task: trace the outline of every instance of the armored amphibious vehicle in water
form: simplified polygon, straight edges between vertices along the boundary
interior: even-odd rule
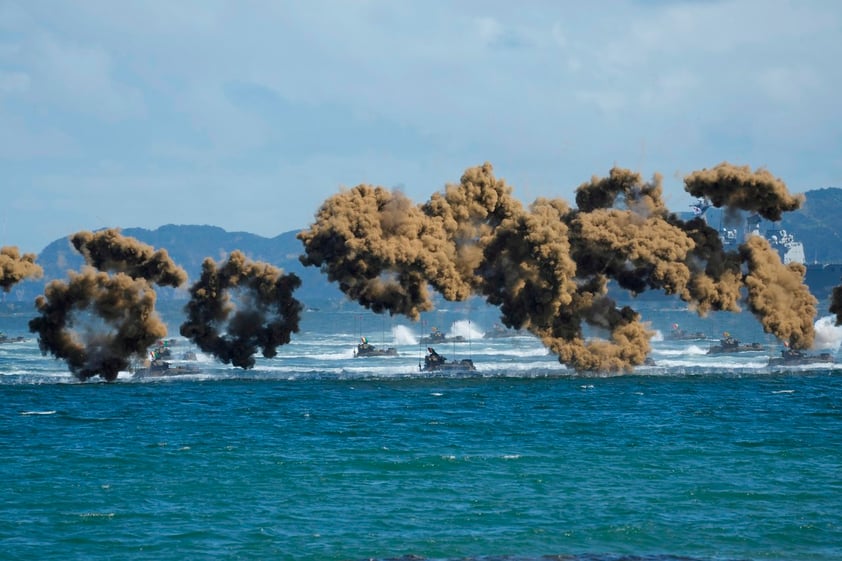
[[[447,336],[444,332],[433,327],[429,335],[421,338],[420,343],[425,345],[443,343],[449,343],[464,342],[465,338],[461,336]]]
[[[737,339],[731,336],[726,332],[717,345],[711,345],[706,354],[725,354],[745,352],[762,352],[766,350],[764,346],[755,342],[748,344],[743,344]]]
[[[398,356],[397,349],[393,347],[383,348],[377,348],[369,343],[366,337],[361,337],[361,342],[356,347],[354,353],[354,357],[366,357],[389,356]]]
[[[8,337],[5,333],[0,332],[0,344],[9,343],[15,343],[27,341],[25,337],[19,336]]]
[[[155,359],[146,363],[143,367],[134,370],[133,378],[147,378],[172,377],[186,375],[193,375],[201,373],[201,370],[191,365],[182,365],[172,366],[171,363],[160,359]]]
[[[786,348],[781,351],[781,356],[776,358],[770,358],[769,362],[769,366],[794,366],[825,363],[834,363],[835,361],[831,353],[824,352],[812,355],[800,350]]]
[[[702,331],[690,332],[680,328],[678,324],[674,323],[671,330],[664,338],[665,340],[674,341],[699,341],[708,339],[708,336]]]
[[[428,347],[423,365],[419,364],[419,369],[424,372],[459,371],[476,371],[476,367],[471,359],[464,359],[456,361],[449,361],[446,357],[439,354],[432,347]]]

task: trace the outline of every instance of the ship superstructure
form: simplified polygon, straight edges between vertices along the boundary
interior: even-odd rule
[[[750,235],[762,235],[779,255],[783,264],[799,263],[803,265],[806,271],[804,281],[813,295],[822,300],[829,298],[834,287],[842,284],[842,263],[807,262],[805,247],[796,234],[781,227],[779,223],[767,221],[756,214],[750,214],[743,220],[734,219],[727,225],[720,224],[718,231],[725,251],[736,251],[741,243]],[[706,213],[711,206],[710,202],[703,198],[690,205],[694,215],[699,216],[707,221]]]

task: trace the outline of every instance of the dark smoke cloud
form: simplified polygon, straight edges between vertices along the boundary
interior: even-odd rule
[[[836,318],[835,325],[842,325],[842,286],[835,286],[832,292],[831,299],[831,303],[829,309],[830,313],[835,314]]]
[[[665,214],[667,211],[662,200],[662,178],[659,174],[655,175],[652,182],[644,183],[640,174],[621,168],[611,168],[608,178],[592,177],[591,182],[578,187],[576,193],[576,203],[579,210],[586,213],[599,209],[612,208],[616,204],[618,197],[623,197],[625,206],[641,215]]]
[[[432,286],[450,300],[464,300],[479,288],[480,279],[474,275],[483,258],[483,248],[487,245],[502,222],[524,212],[521,203],[512,197],[512,188],[503,181],[494,178],[492,166],[487,163],[482,166],[470,168],[460,177],[460,183],[446,185],[444,194],[434,193],[430,200],[421,207],[423,214],[428,217],[434,227],[440,227],[443,232],[443,241],[452,260],[456,275],[439,275],[431,279]],[[439,270],[446,268],[441,263],[437,263]]]
[[[0,285],[4,292],[9,292],[12,286],[25,279],[32,278],[40,278],[43,274],[43,269],[35,263],[36,255],[29,253],[21,255],[18,248],[14,246],[4,246],[0,248]]]
[[[684,222],[671,215],[667,220],[681,230],[694,241],[694,247],[688,255],[685,264],[691,273],[687,286],[689,298],[683,292],[681,297],[702,316],[712,311],[722,311],[739,312],[743,274],[741,257],[738,252],[726,251],[717,231],[709,227],[703,219],[697,218]]]
[[[755,212],[770,221],[780,221],[783,212],[797,210],[804,201],[803,195],[796,196],[790,195],[784,182],[763,168],[752,172],[749,166],[737,166],[724,162],[709,170],[705,169],[691,173],[685,179],[685,190],[693,196],[709,199],[714,206]]]
[[[422,207],[416,206],[400,192],[363,184],[341,192],[323,203],[310,230],[298,234],[308,251],[300,259],[306,265],[317,266],[351,298],[377,312],[405,315],[414,319],[433,308],[428,284],[451,301],[463,301],[476,291],[479,280],[473,274],[482,259],[482,247],[504,218],[521,211],[519,203],[510,197],[511,188],[493,177],[491,165],[487,165],[467,170],[458,185],[448,185],[444,194],[437,193]]]
[[[302,305],[291,295],[302,283],[295,274],[284,275],[282,271],[266,263],[249,261],[240,251],[233,251],[226,262],[218,266],[210,257],[203,262],[201,278],[190,288],[191,298],[185,309],[189,318],[180,326],[180,333],[195,343],[202,351],[211,353],[224,362],[244,368],[251,368],[256,364],[253,356],[259,347],[264,357],[274,357],[278,346],[289,343],[291,334],[298,332]],[[232,291],[237,297],[236,305],[231,299]]]
[[[317,217],[317,225],[304,235],[310,251],[301,258],[303,263],[320,267],[330,280],[337,283],[348,296],[377,312],[388,311],[417,318],[421,312],[432,309],[426,279],[444,277],[458,280],[453,251],[440,224],[435,224],[400,192],[391,192],[385,188],[360,185],[326,200]],[[470,292],[466,286],[449,295],[456,300]]]
[[[129,237],[122,236],[118,230],[108,230],[95,234],[80,232],[71,236],[71,242],[88,263],[80,272],[68,272],[68,281],[54,280],[48,284],[44,293],[35,300],[40,316],[29,321],[29,331],[38,334],[40,350],[66,361],[72,373],[82,381],[98,375],[112,382],[120,371],[129,368],[132,357],[142,358],[154,343],[167,335],[166,326],[155,311],[156,295],[152,284],[178,286],[186,279],[186,273],[172,262],[165,252],[158,251]]]
[[[41,315],[29,321],[30,331],[38,334],[40,350],[66,361],[71,371],[77,378],[84,380],[98,375],[109,381],[116,379],[119,372],[128,369],[131,356],[142,357],[155,341],[166,336],[166,327],[155,312],[156,295],[145,279],[134,279],[122,273],[111,275],[86,267],[80,272],[69,272],[69,280],[65,282],[58,280],[51,281],[45,289],[45,294],[36,298],[36,306]],[[99,321],[85,321],[95,315]],[[77,327],[88,323],[88,329]]]
[[[638,173],[614,167],[607,178],[596,177],[576,190],[577,210],[561,200],[538,199],[527,210],[511,196],[512,189],[494,176],[490,163],[466,170],[458,184],[449,186],[422,205],[412,205],[402,194],[363,184],[327,199],[320,208],[311,227],[298,235],[304,246],[303,264],[320,267],[347,295],[375,311],[418,317],[419,313],[431,309],[428,285],[453,302],[479,295],[500,308],[503,324],[536,333],[561,362],[579,371],[622,372],[645,362],[652,333],[635,310],[618,306],[608,295],[609,280],[635,295],[652,289],[678,295],[700,314],[716,311],[739,311],[744,293],[749,307],[766,330],[802,349],[812,343],[815,302],[803,284],[803,268],[782,266],[776,254],[751,239],[737,251],[726,251],[717,233],[700,218],[684,222],[665,208],[659,174],[646,183]],[[784,184],[764,171],[755,172],[723,163],[712,170],[688,175],[686,190],[697,196],[706,196],[729,211],[751,210],[773,220],[798,206],[801,200],[788,194]]]
[[[72,244],[83,256],[88,264],[99,270],[124,273],[133,278],[142,278],[157,285],[177,287],[186,282],[188,274],[171,260],[166,250],[162,249],[158,250],[133,238],[122,236],[119,229],[108,229],[94,233],[86,231],[79,232],[71,236],[70,240]]]

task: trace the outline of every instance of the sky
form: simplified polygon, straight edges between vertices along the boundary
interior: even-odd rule
[[[281,0],[0,1],[0,244],[36,254],[53,241],[80,231],[109,227],[154,229],[166,224],[204,224],[271,237],[309,227],[322,202],[342,189],[365,183],[400,190],[419,204],[458,179],[467,168],[489,162],[525,205],[540,197],[559,197],[575,205],[575,187],[618,166],[663,178],[668,208],[684,212],[693,200],[683,189],[682,176],[724,162],[768,169],[795,193],[842,184],[842,1],[711,0],[501,1]]]

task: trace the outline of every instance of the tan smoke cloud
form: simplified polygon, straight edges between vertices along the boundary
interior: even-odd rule
[[[483,259],[477,269],[480,291],[490,303],[500,307],[503,320],[509,327],[539,329],[543,326],[548,329],[563,310],[570,307],[579,288],[575,281],[577,270],[571,256],[568,228],[564,220],[571,210],[562,200],[537,199],[527,212],[521,211],[503,220],[484,249]]]
[[[122,235],[119,229],[113,228],[97,232],[81,231],[71,236],[70,240],[72,244],[83,256],[88,264],[99,270],[125,273],[133,278],[142,278],[160,286],[170,286],[177,287],[187,281],[187,274],[171,260],[166,250],[162,249],[158,250],[133,238]]]
[[[156,294],[151,284],[178,286],[186,280],[186,273],[172,262],[165,251],[157,251],[133,238],[122,236],[118,230],[108,230],[97,233],[80,232],[71,236],[71,242],[83,256],[87,264],[81,272],[70,272],[68,281],[54,280],[48,284],[44,293],[35,300],[40,316],[29,321],[29,331],[38,334],[39,347],[44,354],[51,353],[57,358],[64,359],[75,376],[82,380],[97,376],[113,382],[120,371],[129,368],[132,359],[145,357],[148,348],[167,334],[167,329],[155,310]]]
[[[281,270],[266,263],[249,261],[241,251],[233,251],[225,262],[219,265],[209,258],[203,262],[201,278],[190,288],[191,298],[186,307],[188,318],[180,327],[180,333],[191,340],[205,352],[211,353],[222,361],[244,368],[252,368],[255,363],[254,355],[259,347],[264,357],[270,358],[276,356],[278,346],[289,343],[292,333],[298,332],[302,306],[291,294],[302,284],[295,274],[284,275]]]
[[[80,272],[69,272],[69,281],[53,280],[46,286],[45,293],[36,299],[36,306],[41,315],[29,321],[30,331],[38,334],[40,350],[44,353],[52,353],[55,357],[66,361],[72,373],[82,381],[98,375],[109,381],[116,379],[119,372],[128,369],[132,355],[142,357],[155,341],[167,335],[166,327],[155,312],[156,294],[145,279],[134,279],[123,273],[112,275],[86,267]]]
[[[784,266],[777,254],[765,239],[759,236],[750,236],[741,247],[741,254],[749,269],[744,281],[748,291],[748,300],[749,308],[760,321],[765,331],[774,334],[780,339],[787,341],[792,348],[803,349],[811,347],[815,338],[814,321],[816,313],[817,300],[803,283],[803,278],[806,270],[803,265],[795,263]]]
[[[694,242],[694,248],[688,255],[685,263],[690,271],[690,278],[687,284],[689,299],[682,295],[683,299],[691,305],[699,314],[704,315],[712,311],[726,311],[737,312],[741,310],[740,303],[742,283],[742,261],[738,252],[726,251],[717,232],[708,226],[702,218],[695,218],[684,223],[675,216],[667,219],[679,228]]]
[[[523,210],[522,205],[511,196],[512,188],[503,181],[494,177],[492,165],[488,163],[466,170],[460,179],[460,183],[446,185],[444,194],[437,192],[421,208],[425,216],[429,217],[433,225],[444,231],[442,242],[455,269],[455,276],[448,268],[448,274],[430,279],[431,284],[448,299],[459,301],[464,300],[477,290],[478,279],[474,275],[483,258],[483,249],[489,242],[495,231],[505,219],[521,214]]]
[[[0,286],[5,292],[9,292],[11,287],[25,279],[33,278],[31,279],[40,278],[43,274],[43,269],[35,263],[36,255],[29,253],[21,255],[18,248],[14,246],[4,246],[0,248]]]
[[[791,196],[784,182],[763,168],[752,172],[749,166],[737,166],[724,162],[709,170],[705,169],[691,173],[685,179],[685,191],[696,197],[708,198],[714,206],[755,212],[768,220],[779,221],[783,212],[797,210],[804,201],[804,196]]]
[[[440,225],[436,225],[400,192],[393,192],[381,187],[359,185],[343,191],[324,202],[311,229],[298,235],[309,251],[300,260],[306,265],[317,266],[351,298],[379,313],[384,311],[416,318],[422,312],[432,309],[426,279],[458,278],[454,264],[454,256]],[[451,293],[450,298],[458,298],[461,294]]]
[[[773,251],[751,238],[737,251],[727,251],[717,233],[700,218],[684,221],[665,209],[660,175],[646,183],[638,173],[613,167],[607,178],[594,177],[576,190],[576,210],[560,200],[539,199],[526,210],[512,195],[512,188],[494,176],[490,163],[466,170],[458,184],[448,185],[422,205],[414,205],[400,193],[362,184],[327,199],[320,208],[311,227],[298,235],[306,250],[300,261],[319,268],[351,298],[378,312],[389,311],[415,318],[432,307],[427,289],[428,285],[451,301],[462,301],[475,294],[500,307],[502,321],[508,326],[529,329],[566,365],[581,371],[623,372],[645,362],[652,333],[635,310],[618,306],[607,294],[609,280],[635,295],[652,289],[678,295],[701,315],[714,311],[740,311],[742,298],[767,330],[798,348],[808,347],[813,341],[812,321],[816,308],[798,267],[784,267]],[[773,221],[800,205],[801,199],[788,193],[784,184],[764,170],[755,171],[725,163],[687,176],[685,189],[694,196],[707,197],[730,215],[752,210]]]

